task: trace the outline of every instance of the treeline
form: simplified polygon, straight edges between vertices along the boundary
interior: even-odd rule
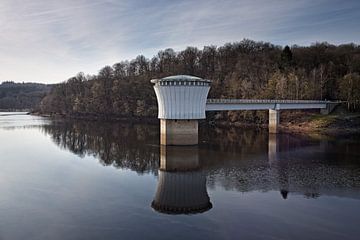
[[[80,73],[76,76],[54,87],[41,103],[40,110],[45,113],[54,113],[77,116],[88,115],[94,115],[106,117],[155,117],[157,112],[157,103],[150,79],[180,74],[193,75],[212,80],[212,85],[209,98],[255,98],[278,99],[337,99],[348,101],[348,107],[350,111],[360,110],[360,46],[355,44],[348,44],[335,46],[327,43],[318,43],[305,47],[298,46],[286,47],[277,46],[270,43],[260,42],[245,39],[240,42],[226,44],[220,47],[212,46],[206,46],[201,50],[194,47],[187,47],[184,51],[176,52],[172,49],[167,49],[160,51],[152,59],[148,59],[141,55],[130,61],[123,61],[110,66],[105,66],[97,75],[91,76]],[[226,112],[219,114],[234,121],[240,118],[248,117],[256,121],[264,121],[265,113],[240,112]]]
[[[49,85],[34,83],[15,83],[11,81],[5,81],[0,84],[0,109],[5,110],[33,109],[38,106],[47,93],[49,93],[51,88]]]

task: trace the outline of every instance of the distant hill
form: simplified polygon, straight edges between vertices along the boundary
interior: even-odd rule
[[[0,83],[0,110],[16,110],[27,109],[31,110],[37,107],[40,102],[45,95],[50,91],[51,85],[42,84],[36,83],[16,83],[9,81]]]

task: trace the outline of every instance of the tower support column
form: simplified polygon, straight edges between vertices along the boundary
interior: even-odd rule
[[[269,133],[278,133],[279,129],[280,117],[280,110],[275,110],[269,109]]]
[[[160,145],[194,145],[198,144],[198,119],[184,120],[162,119],[160,119]]]

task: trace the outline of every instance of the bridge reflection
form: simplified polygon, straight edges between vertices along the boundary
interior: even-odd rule
[[[193,146],[192,147],[167,146],[162,145],[160,150],[161,154],[159,173],[158,172],[159,178],[156,193],[153,201],[151,205],[155,210],[163,213],[174,214],[192,214],[204,212],[212,208],[212,205],[209,197],[207,193],[206,182],[206,175],[201,171],[199,159],[198,148]]]

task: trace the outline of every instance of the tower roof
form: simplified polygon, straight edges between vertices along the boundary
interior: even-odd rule
[[[212,82],[209,80],[203,79],[199,77],[187,75],[173,75],[175,76],[170,76],[159,79],[152,79],[151,81],[152,83],[165,82],[171,82],[178,81],[185,82],[183,81],[196,82]]]

